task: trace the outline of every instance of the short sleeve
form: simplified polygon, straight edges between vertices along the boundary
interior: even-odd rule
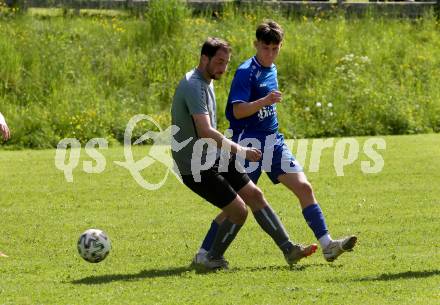
[[[5,119],[2,114],[1,112],[0,115],[0,125],[6,125],[6,123]]]
[[[208,107],[206,101],[207,97],[206,96],[206,92],[200,83],[194,82],[188,84],[185,94],[185,102],[188,108],[188,110],[191,115],[196,114],[209,114]]]
[[[251,90],[251,86],[250,73],[248,69],[239,69],[236,73],[232,82],[231,87],[229,99],[230,103],[233,104],[239,102],[250,102]]]

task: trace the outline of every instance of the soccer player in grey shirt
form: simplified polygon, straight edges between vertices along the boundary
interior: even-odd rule
[[[291,242],[285,229],[277,216],[271,208],[260,189],[251,181],[245,172],[240,166],[240,162],[235,162],[235,156],[239,155],[253,162],[258,161],[261,157],[261,151],[255,148],[243,147],[231,141],[222,135],[216,128],[216,102],[213,84],[213,80],[218,80],[226,71],[230,59],[231,49],[228,43],[218,38],[207,38],[202,47],[198,67],[188,72],[180,82],[175,92],[171,110],[172,124],[179,129],[172,141],[172,156],[185,185],[197,194],[222,210],[214,222],[217,226],[210,250],[205,253],[198,253],[193,260],[193,264],[211,269],[228,269],[228,264],[223,255],[236,236],[246,219],[248,213],[246,205],[250,207],[259,225],[274,241],[283,253],[286,260],[290,265],[316,252],[317,244],[305,246]]]

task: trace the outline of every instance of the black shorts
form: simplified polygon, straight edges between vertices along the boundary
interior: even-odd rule
[[[185,185],[204,199],[216,206],[222,209],[235,199],[238,191],[244,187],[251,180],[246,173],[237,170],[235,164],[235,156],[230,159],[227,172],[219,172],[218,164],[219,160],[217,160],[214,166],[207,170],[200,172],[200,182],[194,181],[193,175],[182,175],[182,179]]]

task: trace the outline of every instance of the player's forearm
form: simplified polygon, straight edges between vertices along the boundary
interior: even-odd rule
[[[233,112],[234,116],[236,119],[240,119],[248,117],[256,113],[261,109],[266,106],[265,97],[260,99],[253,102],[245,103],[247,102],[233,104]]]
[[[218,148],[222,148],[228,150],[229,150],[229,148],[232,153],[236,154],[242,150],[242,147],[236,143],[230,140],[223,135],[217,130],[213,128],[209,128],[211,129],[207,130],[201,134],[198,135],[203,138],[213,139],[216,143]]]

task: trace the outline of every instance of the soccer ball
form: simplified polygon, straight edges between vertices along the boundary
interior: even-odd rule
[[[109,253],[111,249],[111,242],[106,233],[101,230],[97,229],[89,229],[82,233],[78,241],[77,246],[78,251],[81,257],[85,260],[92,263],[97,263],[105,259]]]

